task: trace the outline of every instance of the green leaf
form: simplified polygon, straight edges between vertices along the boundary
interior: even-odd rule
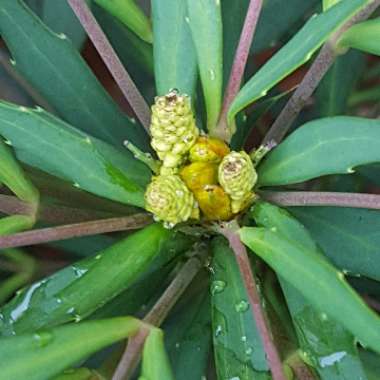
[[[93,257],[80,261],[69,266],[47,278],[35,283],[29,288],[24,290],[0,310],[0,335],[8,335],[17,334],[53,326],[75,320],[80,320],[90,315],[99,308],[138,281],[167,263],[177,255],[190,247],[191,241],[176,232],[167,230],[159,224],[154,224],[124,239]]]
[[[120,20],[123,24],[129,28],[135,33],[142,39],[147,42],[152,43],[153,41],[153,37],[150,22],[149,20],[140,7],[136,4],[135,0],[93,0],[98,4],[105,9],[115,17]]]
[[[340,49],[354,48],[369,53],[376,55],[380,55],[380,18],[376,18],[359,23],[354,25],[349,29],[341,36],[337,42],[337,48]]]
[[[242,380],[258,379],[263,380],[269,379],[268,367],[262,342],[250,309],[247,294],[233,253],[224,239],[220,238],[213,241],[213,251],[214,255],[212,264],[213,276],[211,285],[212,303],[212,324],[214,343],[214,352],[218,377],[220,379],[228,379],[236,377]]]
[[[295,327],[304,358],[316,368],[322,380],[336,380],[353,378],[366,379],[354,340],[351,334],[338,323],[319,310],[311,306],[301,293],[281,277],[279,279],[285,295]],[[319,251],[316,244],[312,239],[305,227],[284,210],[265,202],[260,202],[253,208],[252,215],[258,225],[268,228],[273,228],[286,238],[308,249]]]
[[[281,144],[268,154],[267,158],[259,168],[259,182],[260,186],[281,185],[286,185],[306,181],[310,179],[326,175],[337,174],[351,174],[355,167],[380,161],[380,121],[354,117],[333,117],[331,118],[324,118],[309,122],[294,132]]]
[[[14,215],[6,217],[0,219],[0,236],[2,235],[6,235],[22,231],[28,229],[32,228],[35,222],[35,221],[34,217],[27,215]]]
[[[359,52],[352,50],[346,54],[337,58],[332,66],[319,85],[316,91],[315,98],[316,102],[314,107],[318,116],[318,117],[337,116],[346,113],[349,97],[365,67],[365,55]]]
[[[264,228],[251,228],[245,227],[240,230],[240,236],[243,242],[266,262],[281,276],[300,292],[312,306],[339,322],[363,344],[380,353],[380,317],[374,313],[345,281],[343,273],[336,270],[320,253],[317,249],[289,240],[275,230]]]
[[[361,352],[361,356],[365,366],[366,371],[368,375],[368,380],[378,380],[380,377],[380,360],[379,356],[372,352],[362,350]]]
[[[143,359],[141,375],[138,380],[174,380],[174,378],[170,365],[169,359],[165,351],[163,333],[160,329],[152,329],[148,336],[144,345],[143,355]]]
[[[89,369],[85,368],[79,368],[77,369],[70,369],[65,371],[60,375],[56,377],[55,376],[53,380],[103,380],[104,378],[100,375],[93,371]]]
[[[345,272],[354,275],[363,275],[380,281],[380,254],[379,250],[380,238],[380,212],[375,210],[371,210],[348,208],[320,207],[295,207],[289,208],[290,212],[300,220],[308,229],[314,238],[334,264]]]
[[[0,353],[1,379],[14,380],[24,379],[37,380],[45,380],[59,373],[63,370],[101,349],[127,337],[134,335],[140,327],[140,322],[134,318],[123,317],[106,320],[94,321],[59,327],[51,330],[43,331],[12,337],[0,339]]]
[[[174,376],[176,380],[188,380],[201,379],[207,369],[208,360],[211,346],[211,321],[210,298],[209,291],[202,286],[202,289],[195,294],[184,294],[181,298],[180,305],[177,306],[163,326],[165,333],[165,343],[173,370]],[[193,293],[193,289],[198,286],[201,279],[197,277],[187,291]]]
[[[311,18],[295,36],[277,53],[249,80],[241,90],[235,99],[230,108],[228,116],[230,124],[238,112],[253,102],[266,95],[268,91],[284,78],[310,59],[315,51],[341,26],[364,6],[370,1],[368,0],[353,0],[349,1],[343,1],[325,12]]]
[[[0,17],[0,33],[10,50],[15,61],[15,67],[35,89],[39,91],[66,121],[87,132],[99,138],[120,146],[125,139],[129,139],[135,144],[141,147],[148,147],[148,137],[140,127],[125,116],[103,88],[72,44],[65,36],[56,34],[47,28],[25,5],[22,1],[6,0],[1,0]]]
[[[197,56],[199,69],[207,111],[207,126],[210,133],[215,128],[218,120],[221,107],[222,97],[223,75],[223,33],[220,1],[210,0],[195,1],[191,0],[187,0],[188,16],[188,21],[192,34]]]
[[[325,11],[331,7],[335,5],[342,0],[322,0],[323,6],[323,10]]]
[[[147,167],[133,158],[127,151],[121,152],[115,148],[74,128],[40,109],[35,110],[0,102],[0,134],[10,141],[14,148],[19,159],[30,165],[61,178],[72,182],[76,186],[93,193],[116,201],[141,207],[144,205],[144,188],[149,181],[150,173]]]
[[[39,200],[39,195],[38,191],[26,176],[10,150],[0,138],[0,183],[2,182],[20,198],[21,200],[35,204],[37,204]],[[1,118],[0,121],[1,124]]]
[[[152,0],[152,10],[154,37],[154,65],[157,95],[162,95],[167,94],[170,89],[176,88],[182,93],[193,95],[195,88],[197,73],[196,53],[193,44],[189,27],[186,21],[187,8],[186,7],[186,0]]]

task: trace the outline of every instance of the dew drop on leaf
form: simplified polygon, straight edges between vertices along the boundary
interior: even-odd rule
[[[52,334],[48,332],[37,332],[39,333],[35,333],[33,336],[34,341],[38,347],[44,347],[48,345],[53,339],[53,334]]]
[[[214,295],[223,292],[226,286],[226,282],[220,280],[216,280],[212,282],[211,287],[211,294]]]
[[[247,311],[249,307],[249,303],[243,299],[235,304],[235,310],[240,313],[243,312]]]

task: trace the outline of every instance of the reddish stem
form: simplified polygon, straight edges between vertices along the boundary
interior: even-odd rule
[[[52,227],[28,231],[0,237],[0,249],[27,246],[78,237],[113,232],[118,231],[122,231],[144,227],[152,222],[150,215],[144,213],[130,216],[105,219],[73,224],[56,227]]]
[[[244,284],[246,288],[253,315],[264,346],[269,366],[274,380],[286,380],[280,356],[278,352],[271,333],[269,324],[264,312],[251,267],[246,248],[242,243],[238,234],[236,231],[240,228],[239,227],[236,221],[234,221],[223,225],[217,230],[228,239],[231,248],[235,255]]]
[[[215,131],[215,134],[227,141],[230,137],[227,120],[227,116],[230,105],[236,96],[240,88],[253,39],[262,6],[262,0],[250,0],[249,8],[248,9],[238,45],[225,94],[223,105],[218,126]]]
[[[113,77],[138,118],[148,133],[149,133],[150,118],[150,110],[146,102],[121,62],[112,46],[95,18],[85,0],[68,0],[69,4],[78,18],[110,72]]]
[[[380,195],[355,193],[331,192],[304,192],[300,191],[288,192],[283,192],[261,191],[259,194],[263,199],[281,206],[321,206],[344,207],[356,208],[375,209],[380,209]]]
[[[145,316],[143,321],[148,324],[156,326],[160,326],[180,297],[202,267],[202,263],[201,259],[197,257],[193,257],[186,262],[168,287],[147,315]],[[147,331],[143,331],[131,338],[114,374],[112,380],[125,380],[132,376],[140,360],[142,349],[147,335]]]
[[[27,215],[31,214],[34,210],[34,207],[30,204],[21,200],[14,196],[12,196],[0,194],[0,212],[10,215],[16,214]]]

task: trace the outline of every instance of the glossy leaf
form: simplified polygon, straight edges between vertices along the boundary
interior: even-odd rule
[[[238,112],[253,102],[266,95],[268,91],[284,78],[310,59],[315,51],[329,38],[329,36],[341,26],[365,5],[370,1],[368,0],[353,0],[349,1],[344,1],[331,8],[325,12],[311,18],[295,36],[277,53],[268,61],[264,65],[244,86],[239,93],[232,104],[229,111],[229,121],[232,122]]]
[[[143,356],[143,360],[141,374],[138,380],[175,380],[171,369],[169,360],[165,350],[164,344],[163,333],[160,329],[152,329],[147,338],[144,345]]]
[[[340,1],[342,0],[322,0],[323,5],[323,9],[324,11],[335,5]]]
[[[326,254],[336,266],[345,272],[354,276],[363,275],[380,281],[380,254],[379,250],[380,238],[380,212],[375,210],[356,209],[350,208],[318,207],[294,207],[289,209],[291,213],[295,216],[308,228],[314,239],[323,249]]]
[[[143,196],[145,186],[149,180],[150,174],[146,166],[135,160],[128,151],[120,152],[115,148],[76,129],[40,109],[35,110],[16,106],[6,103],[0,103],[0,134],[11,142],[19,159],[32,166],[71,182],[76,186],[93,193],[113,200],[142,207],[144,203]]]
[[[380,55],[380,45],[379,41],[380,37],[380,18],[376,18],[359,23],[354,25],[343,34],[340,38],[337,43],[337,47],[343,49],[350,48],[354,48],[371,54]]]
[[[253,228],[245,227],[240,230],[240,237],[244,243],[272,267],[275,271],[292,285],[317,309],[339,322],[363,344],[380,353],[380,317],[374,313],[345,281],[343,273],[338,271],[321,255],[319,251],[290,240],[274,230],[266,228]]]
[[[223,33],[220,1],[210,0],[197,1],[187,0],[188,19],[195,47],[206,106],[207,114],[207,126],[210,133],[214,129],[218,120],[222,99],[223,73]]]
[[[152,33],[150,22],[149,20],[140,7],[137,5],[135,0],[93,0],[98,4],[108,11],[115,17],[119,19],[124,25],[128,27],[142,39],[147,42],[153,42],[153,38]]]
[[[299,341],[305,360],[313,365],[318,372],[322,380],[336,380],[354,378],[366,380],[353,336],[338,323],[319,310],[310,305],[301,293],[281,277],[279,278],[294,323]],[[286,238],[304,247],[319,251],[319,249],[304,226],[284,210],[265,202],[261,202],[253,208],[252,215],[258,225],[274,229]]]
[[[11,151],[0,138],[0,183],[3,183],[16,194],[17,197],[24,201],[33,203],[34,204],[38,203],[39,197],[38,191],[31,182],[25,175],[21,167],[16,160],[13,155]]]
[[[101,252],[95,256],[75,263],[25,289],[0,310],[0,335],[8,335],[17,334],[53,326],[75,320],[80,320],[88,316],[136,282],[164,265],[178,254],[189,248],[191,241],[179,234],[165,229],[158,223],[133,234]]]
[[[75,364],[95,352],[120,340],[133,335],[138,331],[140,323],[137,319],[127,317],[94,321],[68,325],[49,330],[12,337],[0,339],[0,365],[2,369],[0,378],[10,380],[28,379],[33,380],[45,380],[59,373],[66,368]]]
[[[294,132],[270,153],[259,169],[259,182],[261,186],[278,185],[286,185],[306,181],[310,179],[326,175],[337,174],[347,174],[352,173],[355,167],[380,161],[380,152],[378,148],[380,143],[380,121],[376,120],[353,117],[345,117],[323,118],[307,123]]]
[[[2,0],[0,12],[0,33],[12,53],[15,67],[27,80],[34,88],[38,90],[66,121],[87,132],[97,137],[119,146],[127,139],[142,147],[148,147],[148,139],[142,128],[126,117],[108,95],[69,40],[63,35],[57,34],[48,29],[30,10],[22,1]]]
[[[167,94],[170,89],[176,88],[182,93],[193,95],[195,88],[197,73],[196,53],[193,44],[189,26],[186,21],[187,13],[186,0],[152,0],[152,10],[154,37],[154,65],[157,95],[162,95]]]
[[[163,327],[165,334],[165,343],[173,371],[176,380],[186,380],[201,379],[207,369],[207,363],[211,346],[211,315],[209,290],[203,290],[194,295],[188,296],[185,293],[180,300],[181,305],[173,311]],[[199,280],[197,277],[190,288],[198,285]],[[188,291],[192,292],[193,288]]]
[[[214,344],[214,352],[218,377],[220,379],[228,379],[236,377],[242,380],[258,379],[265,380],[270,378],[264,350],[261,339],[251,312],[246,291],[240,273],[239,269],[232,251],[225,240],[218,238],[213,243],[213,249],[214,255],[212,264],[213,272],[211,285],[212,303],[212,324]]]

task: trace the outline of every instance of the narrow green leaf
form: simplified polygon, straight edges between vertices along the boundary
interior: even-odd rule
[[[104,378],[100,375],[93,371],[89,369],[85,368],[79,368],[77,369],[70,369],[65,371],[60,375],[56,377],[55,376],[53,380],[104,380]]]
[[[35,221],[34,217],[26,215],[14,215],[6,217],[0,219],[0,236],[2,235],[6,235],[22,231],[28,229],[32,228],[35,222]]]
[[[75,320],[80,320],[88,316],[112,299],[138,281],[167,263],[177,255],[190,247],[191,241],[176,232],[167,230],[158,224],[154,224],[124,239],[93,257],[80,261],[69,266],[47,278],[35,283],[30,287],[24,290],[0,310],[0,335],[8,335],[17,334],[53,326]]]
[[[337,42],[337,48],[343,49],[350,48],[354,48],[369,53],[376,55],[380,55],[380,18],[376,18],[359,23],[354,25],[343,34]]]
[[[130,153],[125,150],[121,152],[115,148],[74,128],[40,109],[35,110],[0,102],[0,134],[10,141],[15,149],[18,158],[28,164],[73,183],[78,187],[98,195],[127,204],[143,207],[144,203],[143,195],[145,185],[149,182],[150,173],[147,167],[134,159]]]
[[[63,370],[101,349],[127,337],[134,335],[140,327],[140,322],[134,318],[124,317],[105,320],[86,322],[75,325],[62,326],[51,330],[43,331],[12,337],[0,339],[0,363],[1,369],[0,380],[18,380],[22,379],[37,380],[45,380],[58,374]]]
[[[196,53],[193,44],[189,26],[186,21],[187,13],[186,0],[152,0],[152,8],[154,39],[154,65],[157,95],[162,95],[167,94],[170,89],[176,88],[182,93],[193,95],[195,88],[197,73]]]
[[[309,230],[313,237],[323,249],[326,254],[336,266],[345,272],[355,276],[359,275],[363,275],[380,281],[380,253],[379,249],[380,241],[380,212],[375,210],[356,209],[350,208],[318,207],[294,207],[289,208],[290,212],[300,220]]]
[[[338,323],[319,310],[311,306],[301,293],[280,276],[280,282],[285,294],[286,298],[295,327],[304,358],[316,368],[322,380],[336,380],[354,378],[365,380],[366,376],[363,370],[356,345],[353,336]],[[311,250],[319,250],[317,246],[304,226],[284,210],[265,202],[260,202],[253,208],[252,215],[258,225],[268,228],[275,228],[279,234],[292,241]]]
[[[311,18],[297,34],[277,53],[249,80],[241,90],[230,107],[228,118],[230,123],[232,122],[238,112],[253,102],[266,95],[268,91],[284,78],[306,62],[310,60],[314,52],[341,26],[364,6],[370,1],[368,0],[353,0],[349,1],[343,1],[325,12]]]
[[[214,344],[214,350],[218,379],[238,378],[242,380],[249,380],[254,379],[265,380],[270,379],[265,353],[257,327],[251,312],[246,291],[233,253],[224,239],[220,238],[213,241],[213,276],[211,285],[212,303],[212,324]]]
[[[39,195],[38,191],[30,181],[25,175],[22,169],[14,157],[11,151],[5,144],[0,137],[0,182],[4,183],[8,188],[14,192],[17,197],[24,201],[32,203],[37,204],[39,200]],[[1,124],[1,118],[0,121]]]
[[[170,365],[169,359],[166,353],[164,345],[163,332],[159,329],[152,329],[149,334],[146,340],[144,347],[143,354],[143,358],[141,375],[138,380],[174,380],[174,378]]]
[[[188,380],[201,379],[206,372],[211,345],[211,321],[210,298],[208,288],[205,290],[203,286],[199,292],[189,295],[185,294],[181,298],[180,305],[171,314],[169,318],[162,327],[165,332],[165,343],[172,367],[175,379],[178,380]],[[188,292],[193,293],[193,289],[199,285],[199,278],[196,278],[193,283]]]
[[[221,108],[223,79],[223,33],[220,1],[210,0],[195,1],[191,0],[187,0],[188,16],[188,22],[190,26],[198,60],[199,69],[207,111],[207,126],[210,133],[216,126]]]
[[[380,353],[380,317],[374,313],[345,281],[343,273],[338,271],[321,255],[319,251],[289,240],[274,230],[266,228],[251,228],[245,227],[240,230],[240,236],[243,242],[266,262],[281,276],[293,286],[317,309],[339,322],[363,344]]]
[[[322,0],[323,6],[323,10],[325,11],[336,4],[342,0]]]
[[[380,121],[354,117],[341,117],[324,118],[309,122],[294,132],[282,143],[270,153],[259,169],[259,182],[261,186],[294,184],[325,175],[338,174],[351,174],[355,167],[380,161]]]
[[[120,20],[123,24],[129,28],[135,33],[142,39],[147,42],[152,43],[153,39],[151,26],[149,20],[140,7],[136,4],[135,0],[93,0],[105,9],[115,17]]]
[[[378,380],[380,377],[380,359],[379,355],[369,351],[366,351],[362,350],[361,352],[361,356],[365,366],[366,371],[368,375],[368,380]]]
[[[12,53],[15,67],[46,99],[66,121],[95,136],[121,147],[123,140],[128,139],[140,147],[148,147],[148,138],[142,129],[125,116],[103,88],[66,36],[57,34],[48,29],[30,10],[22,1],[6,0],[1,0],[0,17],[0,33]]]

